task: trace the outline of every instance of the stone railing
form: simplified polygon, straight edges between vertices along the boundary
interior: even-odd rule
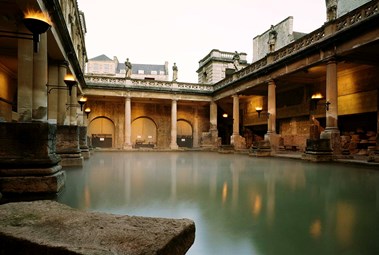
[[[175,82],[167,81],[151,80],[133,79],[129,79],[117,77],[113,77],[94,75],[86,75],[85,77],[87,88],[105,88],[112,89],[139,90],[144,89],[142,90],[163,91],[171,91],[181,93],[203,93],[209,94],[213,92],[213,85],[206,84],[188,83]]]
[[[374,15],[378,14],[378,0],[370,2],[335,20],[308,34],[282,48],[253,63],[245,68],[237,72],[233,75],[220,81],[214,85],[214,90],[217,91],[242,78],[268,66],[266,65],[272,64],[285,58],[295,54],[309,47],[310,47],[326,38],[326,30],[328,26],[336,26],[336,32],[346,29]],[[327,36],[330,37],[334,35],[332,34]]]

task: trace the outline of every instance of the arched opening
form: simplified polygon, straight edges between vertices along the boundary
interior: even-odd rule
[[[193,132],[191,124],[188,121],[184,120],[178,120],[177,123],[177,143],[179,147],[185,147],[192,148],[193,146]]]
[[[88,135],[91,137],[92,141],[92,147],[108,148],[112,148],[113,146],[115,130],[115,126],[113,122],[113,121],[106,117],[97,117],[90,122],[88,126]]]
[[[132,142],[134,147],[137,148],[145,147],[149,148],[153,148],[156,146],[157,140],[157,127],[154,121],[147,117],[141,117],[136,119],[132,122],[131,139]]]

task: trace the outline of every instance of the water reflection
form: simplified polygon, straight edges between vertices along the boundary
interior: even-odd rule
[[[68,169],[67,174],[67,185],[58,200],[75,208],[121,214],[194,219],[197,228],[195,243],[187,254],[354,254],[379,254],[379,172],[364,168],[338,164],[317,164],[293,160],[252,158],[245,155],[223,154],[200,152],[173,153],[169,152],[134,152],[130,153],[98,152],[86,163],[83,169]]]

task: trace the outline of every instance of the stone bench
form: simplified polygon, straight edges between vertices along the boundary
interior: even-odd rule
[[[11,203],[0,205],[0,254],[99,254],[105,255],[110,254],[146,255],[151,254],[185,254],[194,242],[195,234],[195,225],[193,221],[186,219],[173,219],[138,217],[81,211],[53,201],[42,201]]]

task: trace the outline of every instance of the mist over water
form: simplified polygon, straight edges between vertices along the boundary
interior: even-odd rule
[[[257,254],[262,255],[285,254],[379,254],[379,184],[379,171],[366,167],[334,163],[311,163],[299,160],[272,158],[255,158],[240,154],[221,154],[210,152],[96,152],[90,160],[86,160],[83,168],[66,168],[67,179],[66,187],[57,200],[72,207],[90,211],[153,217],[178,218],[188,218],[194,220],[196,225],[196,241],[187,254],[193,255],[204,254]]]

